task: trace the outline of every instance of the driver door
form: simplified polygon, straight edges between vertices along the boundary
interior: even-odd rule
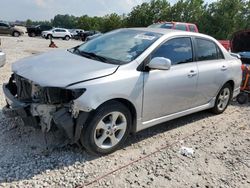
[[[196,94],[196,88],[198,76],[198,71],[196,62],[193,61],[193,50],[192,45],[191,38],[187,37],[183,37],[179,38],[174,38],[169,40],[163,44],[151,54],[151,60],[155,57],[162,57],[170,59],[172,64],[170,70],[150,70],[144,73],[144,88],[143,111],[143,122],[149,121],[158,118],[186,110],[192,108],[196,106],[195,98]]]

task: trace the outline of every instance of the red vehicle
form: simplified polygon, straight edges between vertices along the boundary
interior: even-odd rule
[[[218,40],[227,51],[230,51],[231,49],[231,47],[230,40]]]
[[[162,22],[158,22],[153,24],[147,27],[154,28],[158,28],[173,29],[187,31],[195,32],[199,32],[197,27],[196,24],[191,23],[175,22],[168,22],[164,21]],[[230,51],[231,45],[230,46],[230,41],[228,40],[218,40],[223,46],[226,50]]]
[[[197,26],[195,24],[191,23],[175,22],[168,22],[164,21],[162,22],[158,22],[153,24],[147,27],[153,28],[157,28],[172,29],[187,31],[195,32],[199,32]]]

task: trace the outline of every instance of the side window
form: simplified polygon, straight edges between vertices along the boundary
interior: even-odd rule
[[[176,24],[175,29],[180,30],[186,31],[187,29],[185,24]]]
[[[53,31],[57,32],[60,32],[60,29],[56,29]]]
[[[221,52],[218,47],[214,42],[204,39],[196,39],[197,49],[197,60],[200,61],[211,60],[222,59],[224,58]]]
[[[0,26],[3,27],[8,27],[8,25],[3,23],[0,23]]]
[[[193,25],[189,25],[189,30],[192,32],[196,32],[196,27]]]
[[[224,56],[222,52],[217,45],[217,49],[218,59],[224,59]]]
[[[158,57],[164,57],[170,59],[173,65],[185,63],[192,62],[193,60],[192,46],[191,39],[187,37],[182,37],[184,38],[178,38],[172,39],[168,41],[163,44],[155,51],[153,53],[151,56],[151,58]]]

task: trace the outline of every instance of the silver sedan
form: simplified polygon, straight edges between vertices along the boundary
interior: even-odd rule
[[[70,143],[80,142],[92,154],[109,154],[122,146],[130,133],[136,132],[163,122],[167,121],[196,112],[209,109],[216,114],[222,113],[227,107],[231,99],[239,93],[241,81],[241,61],[231,55],[213,38],[203,34],[165,29],[143,28],[127,28],[112,31],[81,45],[71,49],[54,51],[21,60],[12,66],[13,74],[10,79],[9,83],[4,84],[3,88],[7,103],[3,111],[7,117],[21,116],[26,124],[41,126],[42,131],[46,132],[54,128],[63,130]]]

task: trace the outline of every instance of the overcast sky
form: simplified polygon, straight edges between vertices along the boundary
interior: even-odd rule
[[[119,14],[125,13],[129,13],[133,7],[144,2],[148,2],[151,0],[0,0],[0,20],[12,21],[19,20],[27,20],[28,18],[34,20],[49,20],[57,14],[71,14],[76,16],[80,16],[86,14],[90,16],[101,16],[115,12]],[[179,0],[169,0],[169,2],[174,3]],[[215,0],[206,0],[206,2],[210,2]]]

